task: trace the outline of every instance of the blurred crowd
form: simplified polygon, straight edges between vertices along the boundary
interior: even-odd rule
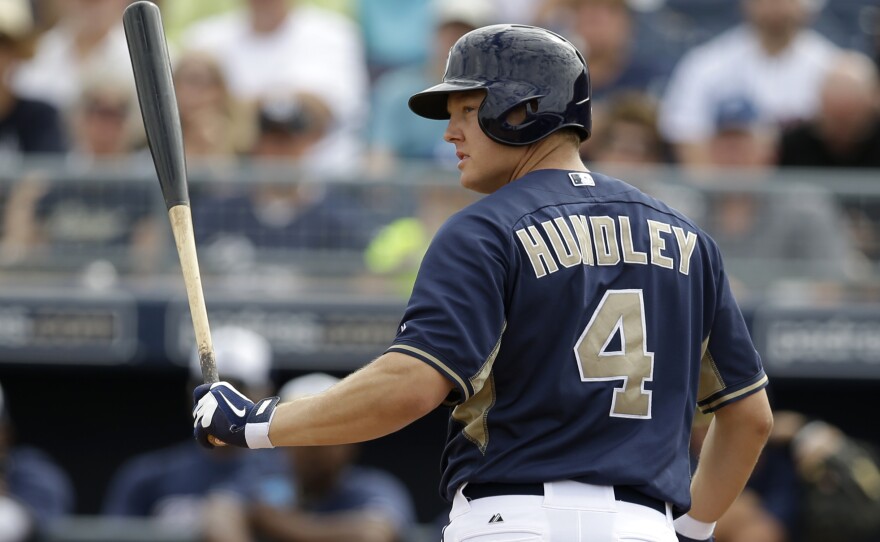
[[[833,180],[776,190],[776,173],[794,168],[869,170],[880,166],[880,12],[869,0],[740,0],[736,2],[684,0],[243,0],[160,2],[169,42],[187,160],[191,175],[229,181],[239,167],[274,164],[242,182],[218,182],[193,189],[197,241],[209,265],[232,271],[288,249],[324,250],[362,254],[365,268],[375,275],[394,275],[402,291],[437,223],[470,200],[438,192],[410,197],[389,191],[357,192],[362,179],[408,181],[405,166],[413,163],[441,172],[455,171],[454,148],[443,141],[444,124],[415,116],[407,109],[407,97],[442,78],[448,48],[462,35],[475,27],[502,22],[536,24],[564,34],[582,50],[590,67],[594,134],[581,151],[589,166],[636,181],[625,171],[668,165],[695,190],[642,186],[693,216],[743,268],[743,284],[762,279],[748,276],[753,262],[776,263],[778,271],[806,270],[819,281],[856,281],[871,275],[880,255],[880,198],[833,194]],[[93,245],[125,255],[132,271],[150,272],[161,258],[167,235],[153,186],[120,182],[152,168],[138,109],[121,17],[129,0],[4,0],[0,12],[0,162],[14,164],[25,158],[59,156],[73,183],[30,169],[0,192],[0,266],[31,265]],[[346,179],[348,190],[322,180]]]

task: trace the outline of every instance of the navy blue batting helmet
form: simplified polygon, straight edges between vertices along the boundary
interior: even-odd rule
[[[422,117],[439,120],[448,119],[447,97],[451,93],[485,88],[487,94],[478,112],[479,123],[485,134],[499,143],[518,146],[534,143],[563,128],[575,128],[583,141],[589,137],[591,129],[590,84],[586,62],[576,47],[559,35],[544,29],[532,26],[504,24],[479,28],[462,36],[451,49],[442,83],[413,95],[408,103],[411,110]],[[507,120],[509,114],[520,105],[525,105],[526,119],[518,124],[510,124]]]

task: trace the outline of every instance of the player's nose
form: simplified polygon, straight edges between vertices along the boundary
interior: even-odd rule
[[[455,123],[453,119],[450,119],[448,123],[443,137],[445,141],[449,143],[453,143],[461,140],[461,131],[457,128]]]

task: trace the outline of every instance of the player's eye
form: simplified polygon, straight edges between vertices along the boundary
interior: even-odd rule
[[[473,106],[463,106],[463,112],[466,114],[474,112],[477,108]]]

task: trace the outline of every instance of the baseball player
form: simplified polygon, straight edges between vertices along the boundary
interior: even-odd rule
[[[714,524],[743,488],[773,423],[764,388],[768,381],[729,286],[717,246],[691,220],[622,181],[587,170],[577,154],[591,127],[589,74],[582,55],[568,41],[544,29],[519,25],[494,25],[464,35],[451,49],[443,82],[411,97],[408,105],[417,114],[433,119],[449,119],[444,138],[456,148],[463,187],[489,195],[452,216],[435,236],[425,256],[395,340],[383,355],[320,395],[281,404],[273,397],[253,403],[224,382],[195,389],[194,434],[205,445],[210,434],[229,444],[251,448],[332,444],[372,439],[396,431],[444,403],[451,408],[447,442],[442,458],[442,493],[452,504],[444,541],[656,541],[711,540]],[[716,414],[692,480],[687,451],[695,406]]]

